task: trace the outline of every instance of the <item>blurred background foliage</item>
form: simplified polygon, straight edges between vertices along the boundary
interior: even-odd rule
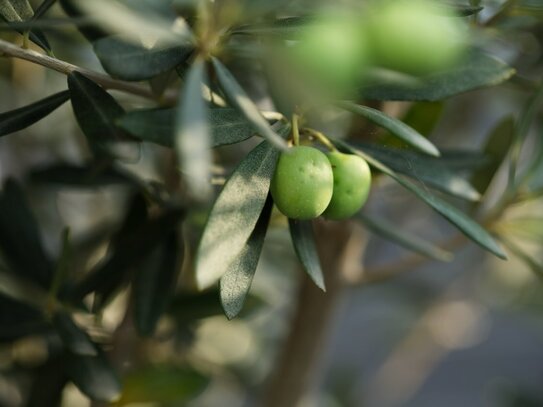
[[[97,13],[107,23],[99,28],[68,1],[31,1],[34,10],[49,6],[35,20],[57,58],[95,71],[136,75],[132,80],[150,80],[155,100],[112,89],[119,128],[94,127],[95,140],[82,132],[68,103],[59,95],[59,108],[39,122],[0,139],[0,249],[0,406],[55,406],[126,405],[201,406],[237,406],[257,404],[290,328],[302,275],[284,217],[274,211],[251,292],[240,317],[229,322],[223,314],[217,289],[197,292],[191,263],[209,208],[204,204],[187,212],[175,205],[158,207],[147,202],[168,202],[176,193],[175,156],[170,149],[152,142],[133,143],[124,131],[147,140],[137,132],[149,121],[133,124],[123,112],[172,105],[170,91],[187,82],[185,61],[192,52],[182,45],[176,50],[177,68],[145,75],[119,65],[114,56],[124,51],[109,42],[91,45],[113,26],[134,23],[120,14]],[[333,136],[357,135],[355,142],[400,173],[410,174],[422,188],[448,200],[483,222],[505,246],[509,259],[506,263],[469,244],[453,227],[391,179],[377,175],[368,204],[355,227],[351,244],[356,247],[345,272],[349,285],[342,293],[302,406],[431,406],[486,405],[512,407],[543,405],[542,342],[543,211],[542,130],[543,6],[539,0],[448,1],[446,5],[465,12],[477,46],[517,70],[508,82],[435,101],[373,101],[368,104],[410,125],[442,149],[441,163],[470,182],[483,199],[476,203],[445,192],[431,158],[405,150],[406,145],[361,117],[350,121],[333,109],[310,119],[314,126]],[[257,64],[272,37],[291,34],[300,28],[284,19],[279,26],[270,22],[293,16],[306,16],[331,4],[312,1],[215,0],[222,17],[242,33],[223,46],[220,56],[262,110],[291,113],[274,92],[285,90],[264,79],[263,68],[276,69],[276,62]],[[67,89],[65,76],[42,66],[14,58],[0,58],[0,112],[8,112]],[[172,5],[193,29],[198,6],[190,0],[126,2],[141,20],[172,19]],[[250,132],[242,142],[213,149],[212,177],[215,194],[236,165],[257,144]],[[172,33],[151,23],[141,27],[142,40]],[[24,38],[3,23],[0,39],[20,45]],[[71,74],[70,89],[92,89],[85,79]],[[99,144],[105,130],[121,140],[112,147]],[[516,162],[522,183],[511,185],[511,161]],[[368,2],[342,1],[345,5],[363,9]],[[110,166],[106,155],[114,152],[115,166]],[[37,29],[35,41],[44,45]],[[395,147],[403,153],[391,158]],[[437,260],[407,250],[412,248]],[[0,9],[11,2],[0,0]]]

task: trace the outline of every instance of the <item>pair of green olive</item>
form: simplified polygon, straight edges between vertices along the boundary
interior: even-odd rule
[[[335,151],[325,154],[315,148],[307,146],[296,146],[280,156],[271,185],[271,193],[277,208],[286,216],[292,219],[306,220],[315,218],[321,215],[327,219],[338,220],[349,218],[357,212],[367,200],[371,182],[371,175],[369,167],[365,160],[358,156]]]

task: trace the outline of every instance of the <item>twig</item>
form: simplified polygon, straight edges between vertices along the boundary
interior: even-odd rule
[[[117,90],[146,98],[156,100],[155,96],[150,88],[141,84],[114,79],[107,75],[66,62],[40,53],[29,49],[25,49],[4,40],[0,40],[0,55],[13,57],[31,62],[67,75],[73,72],[79,72],[105,88]],[[176,102],[177,96],[175,92],[171,92],[163,96],[161,100],[168,104],[172,104]]]

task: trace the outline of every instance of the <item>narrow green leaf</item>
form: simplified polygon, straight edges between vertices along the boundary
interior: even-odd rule
[[[465,214],[450,204],[429,193],[426,189],[420,187],[398,176],[395,172],[379,161],[339,140],[333,140],[337,146],[362,157],[372,166],[378,170],[391,177],[401,185],[412,192],[432,208],[439,213],[453,224],[463,233],[469,238],[482,247],[494,254],[499,258],[506,259],[507,257],[503,250],[487,231]]]
[[[450,195],[471,201],[479,201],[480,195],[476,189],[464,178],[452,170],[447,165],[447,161],[440,158],[429,157],[412,151],[383,147],[372,144],[351,143],[355,146],[359,148],[367,154],[378,160],[393,170],[406,175],[427,185]]]
[[[134,319],[135,325],[140,335],[145,336],[152,335],[159,320],[168,307],[176,286],[176,281],[182,260],[183,246],[176,233],[172,231],[157,248],[152,251],[136,268],[133,284],[134,302]]]
[[[98,348],[98,356],[89,356],[79,355],[67,352],[65,358],[67,374],[80,391],[91,399],[96,401],[111,402],[118,400],[121,394],[122,388],[120,380],[117,374],[113,369],[103,352]]]
[[[38,7],[35,12],[32,20],[36,20],[40,18],[55,4],[57,0],[43,0]]]
[[[201,239],[196,258],[196,279],[198,287],[202,289],[210,286],[223,276],[232,262],[245,245],[256,224],[264,206],[279,154],[278,150],[266,142],[262,142],[246,156],[229,178],[213,206]]]
[[[492,131],[488,137],[484,151],[485,156],[489,158],[490,162],[483,168],[477,171],[472,175],[471,182],[474,187],[482,194],[484,194],[509,151],[515,132],[515,120],[511,117],[507,117],[500,122]]]
[[[475,15],[482,11],[485,8],[481,6],[461,5],[443,5],[444,11],[446,11],[447,15],[451,15],[450,13],[451,11],[456,15],[460,17],[467,17]]]
[[[435,101],[445,99],[458,94],[484,87],[497,85],[507,80],[514,74],[515,70],[496,58],[477,52],[473,52],[468,55],[462,63],[445,72],[433,74],[416,83],[409,83],[405,81],[398,82],[382,80],[364,86],[360,91],[361,98],[369,100],[400,100],[423,101]]]
[[[130,81],[138,81],[152,78],[175,67],[187,59],[191,54],[193,50],[193,45],[189,43],[175,46],[171,45],[166,46],[156,45],[152,48],[147,48],[136,45],[132,42],[123,41],[121,37],[114,36],[100,39],[94,43],[94,50],[106,72],[108,72],[111,76]]]
[[[204,60],[198,59],[190,68],[180,99],[177,110],[175,144],[176,151],[189,196],[199,201],[205,201],[211,194],[210,173],[212,161],[210,149],[210,133],[207,121],[207,106],[202,95],[202,86],[206,82],[205,65]]]
[[[174,147],[176,109],[171,108],[169,109],[161,109],[137,110],[129,112],[119,119],[117,123],[122,129],[142,140],[162,145],[166,147]],[[253,128],[246,118],[235,109],[231,108],[210,108],[207,112],[207,119],[211,134],[211,146],[214,147],[238,143],[246,140],[255,134]]]
[[[65,347],[72,353],[76,355],[91,356],[97,356],[98,354],[95,344],[93,343],[88,334],[77,325],[68,314],[63,311],[58,311],[53,317],[53,323],[56,328]]]
[[[313,225],[311,221],[301,221],[289,219],[289,227],[293,246],[297,255],[305,270],[313,281],[321,290],[325,291],[325,284],[314,236]]]
[[[0,114],[0,137],[26,128],[47,116],[64,103],[70,98],[70,91],[62,91],[64,92],[57,93],[30,105],[26,106],[7,112]]]
[[[123,377],[124,390],[121,398],[116,405],[121,406],[136,403],[150,403],[163,405],[176,406],[184,405],[203,391],[209,382],[209,379],[191,368],[180,368],[172,366],[158,366],[138,369],[129,373]]]
[[[34,282],[44,288],[48,288],[53,275],[53,268],[50,260],[46,254],[42,243],[38,224],[29,208],[23,192],[17,183],[12,180],[8,180],[0,194],[0,249],[3,253],[3,257],[12,271]]]
[[[285,150],[287,147],[286,141],[275,132],[264,118],[256,106],[242,88],[227,68],[217,59],[213,57],[212,61],[217,77],[222,89],[230,101],[247,119],[253,126],[255,131],[274,145],[279,148]]]
[[[387,130],[393,135],[401,139],[410,145],[429,155],[436,156],[440,155],[439,151],[429,140],[401,121],[391,117],[378,110],[365,106],[358,105],[350,102],[339,102],[338,105],[342,108],[353,113],[361,116],[369,120],[375,124]]]
[[[256,271],[272,211],[273,205],[273,200],[268,196],[266,203],[251,235],[243,248],[230,265],[225,273],[220,280],[220,292],[221,304],[228,319],[232,319],[237,316],[242,309],[250,289],[254,275]]]
[[[401,246],[406,249],[420,254],[427,257],[440,261],[451,261],[453,257],[453,254],[438,247],[424,240],[413,234],[402,231],[395,225],[387,222],[386,220],[377,218],[374,216],[367,216],[362,213],[358,213],[355,218],[359,220],[367,227],[367,229],[376,234]]]
[[[68,75],[68,84],[71,95],[71,100],[74,114],[79,125],[87,138],[90,145],[94,152],[103,152],[107,143],[118,139],[120,135],[120,131],[115,125],[116,120],[124,114],[123,108],[118,104],[114,98],[110,95],[101,87],[91,80],[79,73],[75,72]]]

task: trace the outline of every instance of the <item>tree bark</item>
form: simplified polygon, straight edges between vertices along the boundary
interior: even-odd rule
[[[348,244],[352,234],[351,224],[344,222],[333,222],[317,221],[316,226],[316,238],[327,291],[323,292],[303,273],[298,295],[297,306],[290,327],[287,338],[281,351],[261,403],[262,407],[296,407],[303,398],[314,380],[319,357],[323,350],[329,329],[345,284],[343,273],[345,267],[355,255]],[[357,251],[360,254],[360,247]]]

